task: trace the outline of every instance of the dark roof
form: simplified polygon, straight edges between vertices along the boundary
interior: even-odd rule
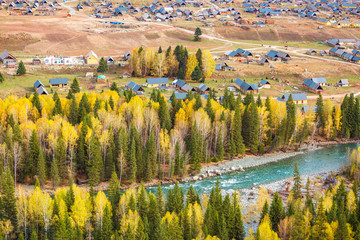
[[[327,83],[327,82],[326,78],[312,78],[311,80],[316,83],[319,84],[323,83]]]
[[[322,90],[322,87],[317,83],[312,80],[307,78],[303,83],[305,85],[314,90]]]
[[[268,84],[271,85],[270,82],[269,83],[266,79],[262,79],[260,82],[261,86],[262,85]]]
[[[38,79],[34,84],[35,89],[36,88],[39,88],[40,86],[44,86]]]
[[[168,78],[147,78],[146,81],[147,84],[168,84],[169,82]]]
[[[68,78],[57,78],[53,79],[49,79],[51,80],[49,81],[51,85],[56,84],[68,84]]]
[[[132,89],[132,90],[136,92],[140,90],[142,90],[141,86],[140,86],[132,81],[129,81],[126,85],[127,87]]]
[[[1,54],[0,55],[0,60],[3,60],[9,56],[10,54],[7,50],[3,50],[5,51]]]
[[[187,93],[177,93],[176,91],[175,95],[175,99],[186,99],[187,97]]]
[[[41,86],[36,90],[38,94],[39,95],[48,95],[48,93],[46,89],[42,86]]]
[[[278,52],[274,50],[270,50],[267,54],[266,52],[266,56],[272,58],[277,57],[277,54]]]
[[[185,85],[187,84],[183,81],[184,80],[178,79],[175,83],[175,85],[179,86],[181,88]]]
[[[307,100],[307,95],[304,93],[293,93],[295,94],[291,94],[294,102],[295,101]],[[278,98],[279,101],[288,101],[290,94],[287,94],[283,95],[284,96]]]
[[[199,88],[199,90],[203,92],[209,90],[209,86],[208,88],[205,84],[201,83],[203,84],[200,84],[198,88]]]
[[[241,88],[245,90],[254,90],[258,89],[258,85],[256,84],[249,84],[242,80],[238,78],[233,82]]]

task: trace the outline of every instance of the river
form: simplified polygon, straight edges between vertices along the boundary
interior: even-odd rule
[[[199,180],[195,182],[179,183],[179,186],[183,188],[185,193],[192,184],[195,190],[196,191],[201,194],[206,194],[210,193],[212,188],[215,184],[217,178],[219,178],[221,189],[226,191],[229,190],[244,189],[269,183],[278,181],[289,178],[293,176],[294,165],[297,161],[300,174],[303,175],[313,175],[335,171],[349,164],[349,156],[352,150],[359,146],[359,144],[342,144],[336,145],[325,146],[318,150],[312,151],[305,151],[305,153],[284,159],[280,161],[274,162],[251,168],[245,169],[245,172],[238,172],[226,174],[218,177],[215,177]],[[165,193],[170,189],[174,187],[173,183],[172,185],[163,185],[162,188]],[[149,187],[148,190],[152,192],[156,192],[156,187]]]

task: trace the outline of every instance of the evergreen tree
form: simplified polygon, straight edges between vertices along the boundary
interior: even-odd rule
[[[198,173],[200,171],[201,167],[201,137],[196,124],[196,122],[195,120],[191,134],[189,144],[190,147],[191,163],[192,164],[191,169],[194,173]]]
[[[287,102],[286,103],[287,115],[286,124],[285,139],[284,137],[285,143],[286,144],[288,144],[294,132],[296,123],[295,109],[295,105],[293,101],[292,95],[290,93],[290,95]]]
[[[196,53],[196,57],[199,64],[200,65],[198,65],[201,70],[203,70],[202,57],[202,52],[200,48],[199,48]]]
[[[66,154],[64,142],[61,135],[58,137],[55,150],[55,160],[58,166],[60,178],[64,180],[67,176],[66,164],[65,162],[66,158]]]
[[[299,164],[295,163],[295,166],[293,174],[294,174],[293,179],[294,177],[294,186],[292,192],[293,190],[293,196],[294,200],[301,199],[301,179],[300,174],[298,169],[298,165]]]
[[[95,185],[97,184],[102,180],[104,168],[103,163],[101,156],[100,146],[99,145],[98,140],[93,138],[91,141],[91,147],[89,167],[89,174],[90,184]]]
[[[58,166],[58,162],[56,158],[54,157],[51,163],[51,169],[50,174],[53,187],[54,188],[59,185],[60,181]]]
[[[62,114],[61,115],[63,114],[62,105],[59,97],[57,95],[57,92],[55,92],[54,97],[56,93],[56,95],[57,97],[54,99],[55,103],[55,105],[53,109],[52,114],[54,116],[58,114]]]
[[[194,70],[191,75],[191,79],[197,81],[199,81],[200,80],[202,76],[202,72],[199,66],[196,66]]]
[[[262,211],[260,216],[259,225],[268,213],[269,215],[269,206],[267,200],[266,200],[262,209]]]
[[[38,110],[40,117],[42,112],[42,107],[40,101],[37,91],[35,91],[33,96],[32,101],[31,99],[33,106]]]
[[[107,205],[104,210],[104,214],[102,222],[101,233],[101,238],[102,240],[106,240],[111,239],[113,232],[113,226],[111,216],[111,212],[108,206],[109,205]]]
[[[170,131],[172,126],[171,123],[170,113],[166,102],[163,96],[161,96],[159,100],[159,116],[161,128],[166,129],[169,131]]]
[[[147,233],[143,222],[141,218],[140,218],[138,222],[138,226],[137,226],[135,239],[138,240],[148,240],[149,238]]]
[[[16,74],[17,75],[19,76],[27,74],[26,73],[26,69],[22,60],[21,60],[18,66],[18,68]]]
[[[133,137],[131,141],[131,143],[129,151],[129,167],[130,171],[129,176],[129,181],[132,183],[134,183],[136,180],[137,167],[136,162],[136,149],[135,138]]]
[[[93,110],[94,114],[95,117],[98,118],[98,109],[99,111],[101,107],[100,103],[100,100],[97,98],[96,98]]]
[[[200,36],[202,35],[202,32],[200,28],[198,27],[197,27],[194,34],[194,41],[200,41],[201,40]]]
[[[77,79],[78,78],[74,78],[74,79],[70,87],[71,93],[73,94],[78,93],[80,92],[80,88],[79,83]]]
[[[324,106],[323,99],[321,94],[320,93],[318,99],[317,97],[316,106],[316,110],[315,117],[317,124],[318,128],[323,130],[325,126],[324,108]]]
[[[155,196],[151,193],[149,195],[149,205],[151,206],[148,213],[149,227],[150,232],[149,233],[149,240],[155,240],[160,239],[160,221],[161,221],[160,217],[159,210]]]
[[[237,106],[235,110],[235,112],[232,123],[231,132],[231,136],[233,140],[234,144],[234,153],[237,154],[244,154],[245,152],[245,147],[243,143],[243,138],[241,134],[242,129],[241,114],[239,106]]]
[[[207,113],[212,122],[215,120],[215,115],[214,111],[212,107],[211,98],[209,97],[208,96],[205,108],[205,110]]]
[[[15,229],[16,229],[17,223],[17,215],[16,200],[15,195],[14,180],[9,167],[8,166],[3,174],[2,181],[2,187],[1,208],[1,213],[2,219],[6,220],[10,220]]]
[[[257,153],[259,145],[259,134],[260,122],[259,118],[258,109],[254,102],[252,102],[246,107],[245,112],[243,117],[242,130],[242,135],[246,144],[246,146],[250,148],[251,152],[256,153]]]
[[[40,152],[40,146],[36,131],[34,129],[30,138],[30,142],[29,144],[30,150],[30,154],[29,158],[26,158],[28,162],[26,163],[24,167],[27,169],[27,176],[31,177],[31,178],[36,175],[37,171],[36,170],[37,165],[38,167],[38,163]]]
[[[156,145],[154,132],[151,132],[150,136],[147,140],[145,148],[146,149],[145,151],[144,158],[146,162],[145,167],[145,180],[148,181],[149,181],[155,177],[156,171],[157,158],[156,149]],[[175,165],[176,167],[176,162]]]
[[[321,197],[319,204],[315,221],[313,228],[312,226],[311,239],[329,239],[329,234],[327,230],[327,225],[325,212],[323,204],[323,200]]]
[[[162,53],[162,50],[161,46],[159,46],[158,51],[159,54]]]
[[[256,104],[258,107],[262,107],[262,101],[260,96],[259,94],[256,102]]]
[[[222,133],[222,127],[220,130],[220,133],[217,140],[217,146],[216,150],[217,150],[216,154],[217,154],[216,156],[220,161],[223,160],[225,155],[224,144],[223,142],[224,140]]]
[[[1,72],[0,73],[0,83],[2,83],[6,80],[5,79]]]
[[[37,171],[37,175],[41,185],[44,186],[42,185],[46,184],[46,164],[45,155],[42,149],[40,149],[39,158],[38,157]]]
[[[300,209],[301,209],[301,204],[299,200],[297,203],[297,204],[294,221],[292,231],[291,229],[290,238],[292,240],[301,240],[306,239],[305,226],[305,222],[304,217]]]
[[[69,113],[68,119],[71,124],[76,125],[78,123],[79,115],[78,110],[78,106],[76,101],[75,96],[73,96],[71,101]]]
[[[99,62],[98,69],[97,67],[97,72],[104,73],[102,72],[107,72],[109,68],[107,63],[105,59],[102,57]]]
[[[269,215],[270,217],[272,230],[276,232],[278,231],[278,225],[283,217],[284,215],[284,210],[282,201],[277,191],[274,195],[274,197],[272,203],[270,207]]]

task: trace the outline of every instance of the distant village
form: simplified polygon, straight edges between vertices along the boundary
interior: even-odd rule
[[[183,19],[187,21],[192,21],[196,20],[204,23],[205,25],[210,26],[217,22],[227,25],[234,26],[253,25],[258,26],[271,25],[275,24],[274,19],[283,16],[292,16],[301,19],[306,19],[311,20],[319,24],[319,28],[326,26],[337,28],[360,28],[360,6],[359,1],[336,1],[322,0],[318,1],[310,0],[297,1],[289,0],[266,0],[262,1],[250,0],[245,0],[240,4],[235,4],[233,0],[211,0],[211,2],[207,2],[199,0],[178,0],[154,1],[147,5],[136,5],[128,1],[122,3],[118,3],[111,1],[95,1],[87,0],[81,1],[74,8],[77,12],[98,18],[122,18],[126,16],[133,17],[139,21],[155,21],[159,22],[174,21],[178,19]],[[9,15],[27,15],[44,16],[53,15],[57,12],[64,9],[62,3],[66,4],[66,0],[0,0],[0,8],[7,11]],[[124,25],[124,23],[112,21],[108,24],[115,26]],[[65,17],[72,17],[70,11]]]

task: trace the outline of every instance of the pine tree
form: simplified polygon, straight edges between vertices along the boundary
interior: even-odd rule
[[[78,93],[80,92],[80,88],[79,83],[77,79],[78,78],[74,78],[74,79],[70,87],[71,93],[73,94]]]
[[[42,149],[40,149],[39,158],[38,157],[37,171],[37,175],[41,185],[44,186],[42,185],[46,184],[46,164],[45,155]]]
[[[266,200],[262,209],[261,216],[260,214],[259,224],[260,224],[266,215],[269,214],[269,206],[267,200]]]
[[[138,222],[138,225],[136,231],[135,239],[138,240],[148,240],[149,238],[147,233],[143,222],[141,218],[140,218]]]
[[[28,170],[27,172],[27,176],[32,178],[32,177],[36,175],[36,166],[38,166],[38,163],[40,151],[40,146],[36,131],[34,129],[30,138],[30,142],[29,144],[30,150],[30,154],[29,158],[26,158],[28,162],[25,165],[26,169]]]
[[[252,102],[246,107],[245,112],[243,117],[242,130],[242,135],[246,144],[246,146],[250,148],[251,152],[256,153],[257,153],[259,145],[259,133],[260,123],[258,109],[254,102]]]
[[[215,115],[214,111],[212,107],[211,99],[209,96],[207,99],[206,107],[205,105],[205,110],[207,113],[212,122],[215,120]]]
[[[194,34],[194,41],[200,41],[201,40],[200,36],[202,35],[202,32],[200,28],[198,27],[197,27]]]
[[[199,64],[200,65],[198,65],[201,70],[203,70],[202,57],[202,52],[200,48],[199,48],[196,53],[196,57]]]
[[[159,46],[158,51],[159,54],[162,53],[162,50],[161,46]]]
[[[191,75],[191,79],[197,81],[199,81],[200,80],[202,76],[202,72],[200,67],[198,66],[197,65]]]
[[[328,236],[326,217],[325,212],[323,204],[323,200],[321,197],[319,204],[315,221],[313,228],[312,226],[311,239],[329,239],[329,234]]]
[[[295,105],[293,101],[293,100],[291,93],[286,104],[287,113],[286,126],[285,136],[284,141],[285,139],[285,144],[288,144],[290,140],[291,139],[295,129],[296,120],[295,111]]]
[[[35,91],[32,99],[32,103],[34,107],[38,110],[40,116],[41,116],[42,108],[39,97],[37,91]]]
[[[160,234],[160,215],[158,205],[155,196],[151,193],[149,193],[149,205],[151,206],[149,209],[148,216],[150,233],[149,231],[149,240],[156,240],[161,238],[159,238]]]
[[[17,223],[17,215],[16,200],[15,195],[14,180],[9,167],[8,166],[3,174],[2,181],[2,188],[1,209],[1,213],[2,219],[6,220],[10,220],[15,229],[16,229]]]
[[[216,156],[220,161],[224,159],[225,152],[224,147],[224,139],[222,135],[222,127],[220,130],[220,133],[217,140],[217,149],[216,147],[217,153],[216,151],[217,155]]]
[[[196,121],[195,121],[192,129],[189,143],[191,159],[191,165],[192,163],[191,169],[194,173],[198,173],[200,171],[201,167],[201,137],[199,132],[197,128]]]
[[[294,178],[293,197],[295,201],[301,198],[301,179],[300,174],[298,169],[298,165],[299,164],[295,163],[295,166],[293,174],[294,174],[293,178]]]
[[[301,210],[301,204],[299,200],[297,203],[297,204],[294,221],[292,231],[291,229],[290,238],[292,240],[301,240],[306,239],[305,227],[305,223],[304,216]]]
[[[161,96],[159,100],[159,116],[161,128],[166,129],[169,131],[171,130],[172,125],[171,123],[170,112],[168,108],[167,104],[163,96]]]
[[[174,159],[175,163],[174,174],[176,175],[180,175],[181,173],[182,165],[181,167],[180,147],[178,142],[176,142],[175,149],[175,161]]]
[[[101,156],[101,152],[98,140],[93,138],[91,141],[91,145],[90,160],[89,174],[90,184],[95,185],[97,184],[102,180],[104,168],[103,163]]]
[[[259,94],[256,102],[256,104],[258,107],[262,107],[262,101],[260,96]]]
[[[1,72],[0,73],[0,83],[2,83],[6,80],[5,79]]]
[[[56,158],[54,157],[51,163],[51,172],[50,170],[51,179],[53,187],[54,188],[59,185],[60,181],[58,166],[58,162]]]
[[[270,217],[272,230],[276,232],[278,231],[278,225],[283,217],[284,215],[284,210],[282,201],[277,191],[274,195],[274,197],[272,203],[270,207],[269,215]]]
[[[73,95],[71,102],[69,113],[68,119],[71,124],[76,125],[78,123],[79,115],[78,110],[78,106],[75,98]]]
[[[145,172],[145,181],[149,181],[155,177],[156,171],[156,163],[157,159],[156,148],[155,137],[154,132],[151,132],[150,136],[147,140],[145,148],[146,148],[146,150],[144,156],[145,161],[146,159]]]
[[[102,223],[101,234],[101,238],[102,240],[106,240],[111,239],[113,232],[113,226],[111,216],[111,212],[108,206],[109,205],[107,205],[104,210],[104,214]]]
[[[234,194],[233,204],[235,205],[234,226],[232,232],[233,232],[233,236],[232,237],[236,240],[241,240],[245,239],[245,231],[242,218],[241,210],[238,203],[237,205],[236,203]]]
[[[325,126],[324,110],[324,106],[323,99],[321,94],[320,93],[318,99],[317,97],[316,106],[316,110],[315,117],[317,124],[317,126],[318,128],[323,130]]]
[[[136,162],[136,150],[135,137],[133,136],[132,138],[130,147],[129,151],[129,167],[130,171],[129,176],[129,181],[132,183],[134,183],[136,180],[137,167]]]
[[[58,137],[55,150],[55,157],[58,168],[60,179],[64,179],[67,177],[66,162],[65,163],[66,158],[66,154],[64,142],[61,135]]]
[[[18,68],[16,74],[17,75],[19,76],[27,74],[26,73],[26,69],[22,60],[21,60],[18,66]]]
[[[97,72],[104,73],[102,72],[107,72],[109,68],[107,63],[105,59],[102,57],[99,62],[98,69],[97,67]]]
[[[63,114],[62,105],[60,99],[57,95],[57,94],[55,91],[54,97],[56,93],[56,97],[57,96],[54,100],[55,102],[55,105],[53,109],[52,114],[54,116],[58,114],[62,114],[61,115]]]
[[[195,95],[195,100],[196,100],[194,105],[193,107],[194,111],[196,111],[200,108],[202,107],[202,103],[201,96],[198,94]]]
[[[241,115],[240,108],[238,107],[236,107],[235,112],[232,123],[231,132],[231,136],[233,140],[234,144],[234,153],[239,154],[244,154],[245,152],[245,147],[243,143],[243,138],[241,133],[242,129]]]

